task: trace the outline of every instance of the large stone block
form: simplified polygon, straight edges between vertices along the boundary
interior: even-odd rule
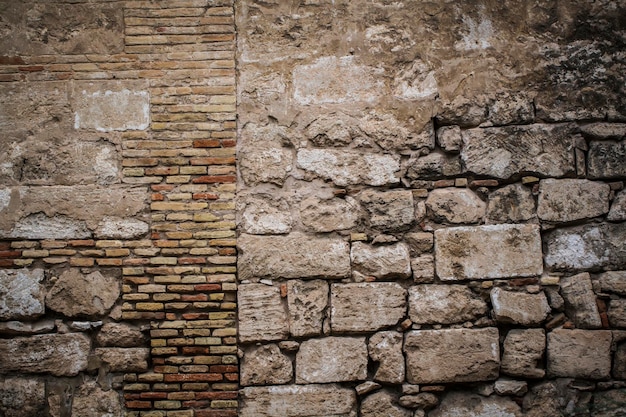
[[[495,318],[498,322],[515,324],[525,326],[533,326],[540,325],[547,317],[551,310],[546,297],[544,293],[532,294],[521,292],[506,291],[499,288],[494,288],[490,294],[494,314]]]
[[[431,191],[426,201],[426,205],[435,221],[454,224],[470,224],[480,222],[484,216],[486,211],[486,203],[481,200],[475,193],[468,189],[448,188],[442,188]]]
[[[139,328],[128,324],[118,323],[110,322],[112,323],[105,323],[97,334],[97,341],[100,346],[115,347],[136,347],[145,346],[146,338]]]
[[[382,191],[366,190],[359,194],[359,199],[369,215],[369,220],[370,226],[387,231],[404,229],[408,227],[416,221],[413,194],[408,190],[400,190]]]
[[[466,169],[474,174],[483,175],[504,179],[524,173],[533,173],[551,177],[562,177],[575,173],[574,138],[574,126],[570,124],[558,124],[554,125],[540,124],[531,125],[470,129],[463,132],[463,148],[461,152],[462,161]]]
[[[238,318],[239,332],[239,338],[242,343],[262,341],[280,340],[288,336],[288,328],[287,315],[281,301],[280,290],[276,287],[263,284],[241,284],[238,289],[238,300],[239,314]]]
[[[321,334],[328,304],[329,297],[328,282],[321,280],[306,281],[294,280],[290,280],[287,284],[287,297],[289,313],[289,325],[291,335],[295,337],[304,337],[315,336]]]
[[[260,416],[273,417],[313,417],[317,416],[350,417],[357,417],[357,401],[355,392],[351,389],[332,384],[318,385],[299,385],[283,386],[249,387],[240,390],[240,402],[239,416],[244,417],[256,417]]]
[[[450,324],[476,320],[482,316],[487,312],[487,307],[486,303],[465,286],[459,285],[417,285],[409,288],[409,316],[412,322],[420,324]]]
[[[73,376],[87,369],[87,362],[91,345],[90,339],[86,335],[75,333],[61,334],[38,335],[26,338],[22,337],[10,339],[0,339],[0,372],[43,373],[49,373],[56,376]]]
[[[594,141],[590,143],[588,158],[588,174],[591,179],[619,179],[626,176],[626,139],[618,142],[604,141]]]
[[[252,277],[287,278],[305,278],[309,277],[334,278],[342,278],[350,275],[350,267],[349,244],[342,239],[334,238],[320,238],[309,236],[299,233],[293,233],[287,236],[257,236],[245,234],[240,235],[237,242],[239,250],[238,266],[240,279],[247,279]]]
[[[351,259],[353,269],[359,273],[366,276],[372,276],[380,279],[395,278],[407,278],[411,276],[410,255],[408,246],[403,243],[399,243],[391,245],[373,246],[360,242],[354,242],[351,248]]]
[[[444,398],[438,408],[429,414],[429,417],[455,417],[459,416],[468,417],[522,417],[523,414],[518,404],[509,398],[493,395],[485,398],[477,394],[457,392],[450,392]]]
[[[320,339],[310,339],[301,343],[300,348],[296,356],[296,384],[323,383],[366,380],[367,376],[368,355],[365,337],[325,337]]]
[[[452,383],[495,380],[499,374],[500,361],[498,328],[484,328],[482,329],[456,329],[411,331],[406,334],[404,349],[407,360],[407,381],[416,384],[429,384]]]
[[[2,269],[0,272],[0,320],[7,320],[31,319],[43,315],[45,311],[45,306],[44,302],[45,294],[45,289],[42,283],[44,276],[44,271],[40,269],[29,270],[25,269],[13,270]]]
[[[239,224],[245,233],[256,234],[281,234],[290,233],[292,226],[292,218],[289,205],[285,199],[269,195],[261,195],[248,196],[238,201],[237,212],[241,214]]]
[[[355,227],[360,216],[360,208],[356,200],[350,197],[343,199],[322,199],[311,197],[303,201],[300,205],[300,217],[303,224],[314,232],[329,232],[350,229]]]
[[[545,375],[545,370],[542,366],[546,344],[545,331],[542,329],[514,329],[509,331],[504,341],[501,367],[501,371],[508,375],[524,378],[543,378]]]
[[[537,215],[542,220],[554,222],[566,222],[600,216],[606,214],[609,210],[609,198],[610,188],[608,184],[600,182],[595,182],[582,179],[548,179],[540,181]]]
[[[293,159],[292,150],[285,147],[285,139],[289,136],[285,127],[275,125],[261,126],[251,123],[243,127],[240,136],[238,165],[243,181],[248,185],[256,185],[262,183],[272,183],[278,185],[282,185],[293,167]]]
[[[538,225],[490,225],[489,226],[463,227],[440,229],[435,232],[435,253],[437,274],[442,281],[472,279],[485,279],[519,277],[541,275],[543,270],[541,240]]]
[[[570,319],[573,321],[577,328],[590,329],[597,329],[602,327],[602,323],[597,305],[596,298],[590,277],[588,273],[582,273],[574,276],[565,277],[560,280],[560,291],[565,303],[565,311]]]
[[[610,331],[600,330],[578,330],[556,329],[548,334],[547,353],[548,374],[553,377],[562,377],[588,379],[606,379],[610,377],[611,365],[611,347],[612,337]]]
[[[386,282],[378,282],[374,283],[359,283],[331,284],[331,328],[334,333],[375,331],[390,326],[396,325],[406,314],[406,290],[396,283]]]
[[[45,415],[46,401],[46,389],[44,380],[37,378],[9,377],[0,379],[0,415],[7,417],[28,417]]]
[[[269,385],[284,384],[290,382],[293,376],[293,367],[290,358],[281,352],[277,345],[273,344],[269,344],[247,349],[241,364],[241,383],[243,386],[258,385]]]

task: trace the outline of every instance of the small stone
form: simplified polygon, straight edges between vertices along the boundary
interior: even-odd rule
[[[434,257],[430,254],[425,254],[411,260],[411,267],[413,274],[413,279],[415,283],[421,283],[419,284],[429,283],[433,282],[435,277],[435,266]]]
[[[434,237],[433,233],[423,232],[419,232],[417,233],[407,233],[405,236],[405,240],[407,243],[411,252],[411,255],[419,255],[423,253],[428,252],[432,250],[434,241]]]
[[[568,317],[575,322],[576,327],[586,329],[596,329],[601,327],[602,325],[589,273],[583,273],[561,279],[561,294],[565,302],[565,311]]]
[[[139,328],[131,325],[119,323],[105,323],[102,327],[97,336],[97,341],[100,346],[121,347],[137,347],[142,346],[146,343],[146,338]]]
[[[111,372],[144,372],[148,370],[148,361],[150,350],[147,348],[121,348],[111,347],[109,348],[96,348],[94,354],[100,358],[100,360],[108,365]]]
[[[559,285],[560,281],[560,276],[555,276],[545,275],[540,278],[540,282],[542,286],[554,286]]]
[[[457,155],[448,155],[437,152],[432,152],[424,156],[416,155],[411,157],[408,163],[407,178],[412,181],[435,180],[461,175],[463,171],[461,164],[461,158]]]
[[[487,312],[487,308],[486,303],[473,293],[469,288],[459,285],[417,285],[409,288],[409,315],[413,323],[424,324],[451,324],[474,320],[483,315]]]
[[[371,381],[367,381],[363,383],[356,386],[355,389],[357,393],[357,395],[362,396],[379,389],[383,386],[375,382]]]
[[[489,193],[486,217],[488,224],[509,223],[516,223],[528,221],[536,217],[536,213],[535,200],[530,189],[517,183],[508,185]]]
[[[361,408],[360,417],[377,417],[381,416],[394,417],[411,417],[411,412],[396,405],[396,399],[393,395],[386,391],[378,391],[364,398],[361,403]]]
[[[281,303],[280,292],[279,288],[262,284],[243,284],[238,287],[239,327],[239,337],[242,342],[268,341],[285,339],[288,334],[288,326],[287,315]]]
[[[598,280],[600,284],[600,287],[603,292],[608,292],[617,294],[622,296],[626,296],[626,271],[607,271],[599,275]]]
[[[429,195],[426,201],[426,206],[432,215],[433,220],[439,223],[462,224],[467,224],[478,223],[484,217],[486,210],[486,205],[474,192],[469,189],[445,188],[440,188],[432,191]]]
[[[413,395],[404,395],[399,398],[399,404],[405,408],[414,409],[418,408],[426,410],[436,407],[438,405],[439,401],[437,396],[433,394],[429,393],[421,393]]]
[[[285,199],[273,196],[259,194],[252,197],[243,198],[238,204],[237,209],[241,214],[241,227],[244,232],[252,234],[281,234],[290,233],[292,226],[292,219],[289,204]]]
[[[435,410],[429,413],[429,417],[455,417],[459,416],[468,417],[522,417],[522,412],[517,404],[509,398],[496,396],[483,397],[477,394],[473,394],[462,392],[450,392],[444,396],[439,407]]]
[[[351,233],[350,235],[350,239],[352,242],[363,241],[367,241],[368,239],[368,238],[367,234],[363,233]]]
[[[405,229],[416,221],[413,194],[407,190],[380,191],[366,190],[359,194],[358,198],[369,215],[369,224],[377,230],[392,231]]]
[[[419,385],[409,384],[406,383],[402,385],[402,394],[407,395],[411,395],[418,394],[420,391],[420,387]]]
[[[626,164],[623,163],[626,159],[626,141],[622,140],[617,142],[607,141],[591,141],[588,154],[588,176],[592,179],[620,179],[626,176]]]
[[[262,346],[249,348],[245,353],[241,366],[241,383],[243,386],[284,384],[289,382],[292,378],[293,373],[291,360],[279,350],[278,346],[274,344],[271,344]]]
[[[532,176],[526,176],[522,177],[522,184],[526,185],[527,184],[532,184],[536,183],[540,181],[540,178]]]
[[[559,293],[557,289],[553,288],[546,288],[545,290],[549,305],[553,310],[560,311],[564,311],[565,302]]]
[[[509,331],[503,345],[503,351],[501,367],[502,372],[508,375],[526,378],[543,378],[545,374],[545,370],[540,367],[542,366],[546,343],[545,338],[545,333],[543,329],[514,329]]]
[[[0,298],[0,320],[32,319],[40,316],[44,314],[45,310],[44,297],[45,299],[45,289],[42,284],[44,277],[44,271],[40,269],[29,270],[25,269],[9,270],[11,269],[0,269]]]
[[[29,335],[45,333],[51,333],[55,328],[55,321],[52,319],[45,319],[33,323],[29,323],[14,321],[0,322],[0,334],[13,335]]]
[[[622,328],[626,328],[626,300],[622,299],[617,300],[611,300],[609,305],[608,316],[609,322],[612,327]]]
[[[350,197],[344,199],[336,198],[328,200],[311,197],[304,200],[300,205],[300,217],[303,224],[313,231],[322,233],[349,229],[355,227],[359,218],[359,212],[360,208],[356,200]]]
[[[289,315],[289,326],[292,336],[297,337],[307,337],[320,335],[322,331],[322,326],[329,298],[328,283],[321,280],[306,281],[296,280],[290,280],[287,284],[287,295]]]
[[[531,294],[519,292],[506,291],[499,288],[493,288],[490,294],[495,317],[498,322],[517,324],[525,326],[532,326],[540,324],[545,320],[550,312],[550,308],[544,293],[535,294]]]
[[[461,148],[462,144],[461,130],[459,126],[445,126],[440,128],[436,132],[436,137],[437,143],[441,148],[447,152],[459,152]]]
[[[495,392],[499,395],[507,396],[511,395],[520,397],[524,395],[528,390],[528,385],[526,381],[520,381],[508,379],[503,379],[496,380],[494,387]]]
[[[290,352],[294,352],[298,350],[300,345],[301,344],[295,341],[282,341],[278,343],[279,348],[283,351]]]
[[[608,221],[618,222],[626,220],[626,190],[623,190],[617,194],[611,204],[610,210],[607,216]]]
[[[602,182],[595,182],[582,179],[548,179],[540,181],[537,215],[543,221],[566,222],[600,216],[609,212],[609,195],[610,189],[608,185]]]

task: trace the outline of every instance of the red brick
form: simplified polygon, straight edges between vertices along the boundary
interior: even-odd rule
[[[215,392],[200,392],[196,393],[196,399],[222,400],[236,399],[239,394],[235,391],[229,391],[221,392],[217,391]]]
[[[182,318],[186,320],[190,320],[207,319],[208,317],[208,313],[184,313],[183,315],[182,313]]]
[[[219,373],[229,373],[238,372],[238,367],[233,365],[211,365],[209,369],[210,372]]]
[[[20,257],[22,252],[20,251],[12,251],[0,250],[0,258],[16,258]]]
[[[236,183],[236,175],[216,175],[214,176],[201,176],[196,178],[192,180],[192,182],[198,184],[221,183]]]
[[[179,167],[177,166],[172,166],[168,167],[160,167],[148,168],[145,170],[145,174],[148,175],[175,175],[179,173]]]
[[[44,66],[43,66],[37,65],[39,66],[22,66],[18,67],[19,72],[20,71],[27,72],[37,72],[44,71]]]
[[[195,400],[191,401],[183,401],[181,405],[185,408],[191,408],[195,409],[200,408],[210,407],[210,401],[200,401]]]
[[[126,408],[133,409],[148,409],[152,408],[152,402],[150,401],[126,401],[125,406],[126,404]]]
[[[207,301],[209,297],[205,294],[195,294],[191,295],[189,294],[185,294],[187,295],[182,295],[181,300],[181,301],[185,302],[202,301]]]
[[[196,373],[192,374],[164,374],[164,382],[214,382],[223,380],[223,375],[216,373]]]
[[[11,259],[0,259],[0,267],[9,267],[13,266],[13,260]]]
[[[482,187],[494,187],[499,185],[498,180],[487,179],[485,180],[474,180],[470,182],[470,186],[471,188]]]
[[[166,392],[145,392],[140,394],[141,399],[167,399],[168,393]]]
[[[215,200],[219,199],[219,195],[212,193],[194,193],[191,197],[195,200]]]
[[[152,191],[170,191],[174,189],[174,185],[166,184],[152,184],[151,187]]]
[[[0,65],[21,65],[25,64],[24,60],[21,57],[17,56],[0,56]]]
[[[236,145],[236,140],[232,139],[226,139],[221,141],[223,147],[235,147]]]
[[[0,250],[5,251],[5,250],[9,250],[11,249],[11,245],[10,242],[0,242]]]
[[[127,400],[137,400],[141,399],[141,393],[124,393],[124,399]]]
[[[228,374],[224,374],[224,377],[227,381],[236,382],[239,380],[239,376],[238,373],[226,373]]]
[[[183,354],[188,355],[207,355],[210,353],[210,349],[207,347],[183,347]]]
[[[437,188],[453,187],[455,183],[455,181],[453,180],[439,180],[434,182],[434,187]]]
[[[221,248],[218,250],[218,254],[221,255],[235,255],[236,253],[236,249],[234,248]]]
[[[151,200],[154,201],[163,201],[165,199],[163,195],[160,193],[153,193],[151,196]]]
[[[237,409],[221,410],[211,409],[213,410],[195,410],[195,417],[237,417]]]
[[[219,140],[209,139],[202,139],[198,140],[194,140],[193,145],[194,148],[213,148],[218,147],[220,146],[220,142]]]
[[[199,285],[195,285],[194,289],[197,291],[208,291],[206,292],[215,291],[221,291],[222,289],[221,284],[197,284]]]

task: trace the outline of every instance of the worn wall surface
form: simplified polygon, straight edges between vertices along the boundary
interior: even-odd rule
[[[623,1],[306,1],[237,1],[238,112],[239,122],[237,219],[238,223],[239,333],[241,364],[240,416],[391,416],[396,417],[507,416],[617,416],[626,413],[625,335],[626,229],[626,101],[624,93],[626,5]]]

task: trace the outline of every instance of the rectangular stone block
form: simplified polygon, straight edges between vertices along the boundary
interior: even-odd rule
[[[407,360],[407,381],[416,384],[437,384],[494,380],[498,377],[500,364],[498,328],[484,328],[482,329],[456,329],[412,331],[406,334],[404,348]]]
[[[547,179],[540,182],[537,215],[542,220],[554,222],[566,222],[583,219],[597,217],[608,213],[610,188],[608,184],[601,182],[595,182],[582,179]]]
[[[314,336],[321,334],[329,297],[328,286],[328,282],[321,280],[306,281],[296,280],[292,280],[287,283],[287,296],[289,315],[289,324],[291,336],[300,337]]]
[[[475,279],[485,279],[523,277],[541,275],[543,270],[541,239],[538,225],[528,225],[502,224],[485,226],[440,229],[435,232],[435,246],[436,272],[440,279],[444,281]]]
[[[611,331],[601,330],[556,329],[548,334],[547,343],[547,356],[548,374],[553,377],[560,377],[590,379],[609,379],[611,369],[611,348],[612,336]]]
[[[327,337],[319,339],[310,339],[302,342],[297,354],[295,367],[297,384],[322,383],[364,380],[367,376],[368,353],[365,338],[349,337]]]
[[[588,174],[591,179],[623,179],[626,175],[626,140],[622,140],[617,142],[609,141],[593,141],[590,145],[588,160]]]
[[[287,315],[282,303],[280,295],[280,290],[276,287],[263,284],[241,284],[238,290],[239,324],[239,338],[241,342],[248,342],[278,340],[285,339],[288,335],[288,326]]]

